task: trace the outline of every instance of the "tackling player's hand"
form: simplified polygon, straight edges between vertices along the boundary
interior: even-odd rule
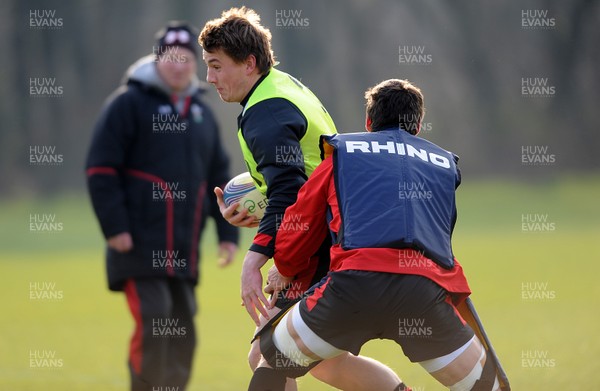
[[[257,311],[267,319],[270,319],[266,308],[270,307],[269,302],[262,291],[262,286],[263,278],[260,269],[267,261],[269,258],[265,255],[252,251],[248,251],[243,261],[241,279],[241,291],[242,305],[244,305],[248,313],[258,327],[260,323]]]
[[[264,292],[272,295],[270,303],[272,309],[278,298],[280,292],[281,292],[291,284],[293,278],[287,277],[280,274],[276,266],[274,265],[268,270],[267,283]]]
[[[221,213],[224,219],[234,226],[244,228],[250,228],[257,227],[260,223],[253,217],[248,215],[248,210],[244,209],[240,212],[235,211],[239,207],[239,202],[234,203],[228,207],[225,204],[223,197],[223,191],[220,187],[215,187],[214,192],[217,198],[217,202]]]

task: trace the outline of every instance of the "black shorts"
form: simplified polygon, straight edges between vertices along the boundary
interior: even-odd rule
[[[310,290],[311,295],[300,302],[300,312],[303,320],[313,332],[336,348],[358,354],[363,344],[372,339],[389,339],[397,342],[411,362],[419,362],[443,356],[452,352],[464,345],[473,337],[474,333],[458,313],[446,291],[434,282],[422,276],[351,270],[330,273],[321,284]]]

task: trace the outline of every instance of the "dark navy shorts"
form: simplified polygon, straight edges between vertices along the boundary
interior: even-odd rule
[[[372,339],[388,339],[396,341],[401,347],[405,355],[413,362],[419,362],[443,356],[453,352],[468,342],[474,335],[473,331],[460,315],[451,301],[448,292],[431,280],[422,276],[351,270],[332,272],[319,284],[308,291],[309,295],[300,302],[300,313],[307,326],[321,338],[337,348],[358,355],[363,344]]]

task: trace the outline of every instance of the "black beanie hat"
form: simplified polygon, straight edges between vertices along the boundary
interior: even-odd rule
[[[184,22],[178,21],[172,21],[156,33],[155,38],[157,39],[158,53],[165,53],[167,47],[180,46],[192,51],[196,57],[198,46],[197,39],[198,34],[197,29]]]

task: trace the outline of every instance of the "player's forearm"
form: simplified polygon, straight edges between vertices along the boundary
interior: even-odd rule
[[[264,256],[263,254],[257,253],[253,251],[248,251],[243,261],[242,267],[243,271],[246,270],[260,270],[268,260],[269,258]]]

